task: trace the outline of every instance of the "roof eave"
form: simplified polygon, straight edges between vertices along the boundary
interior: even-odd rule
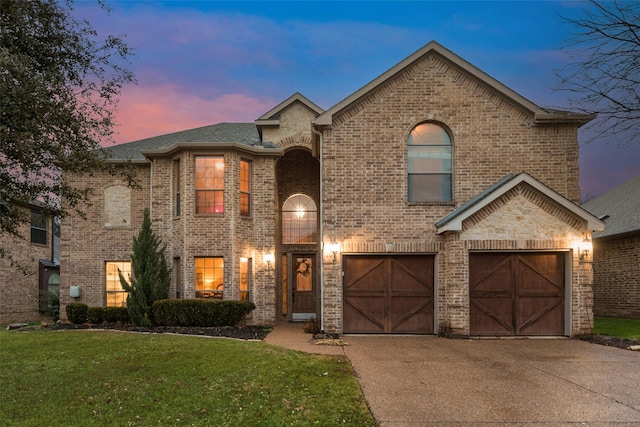
[[[596,118],[598,114],[592,114],[568,112],[552,113],[544,112],[546,113],[536,113],[534,119],[534,124],[544,125],[545,124],[576,124],[580,127],[588,123]]]
[[[140,165],[144,165],[149,163],[149,162],[146,158],[142,159],[137,159],[129,158],[125,159],[119,158],[110,158],[112,159],[107,159],[107,163],[119,165],[129,164]]]
[[[198,143],[188,142],[186,143],[177,143],[167,147],[159,149],[152,149],[140,150],[140,153],[147,158],[160,157],[164,157],[173,154],[178,151],[187,149],[196,150],[232,150],[245,152],[260,156],[278,156],[282,155],[283,151],[281,148],[271,148],[260,145],[250,145],[234,142],[220,142],[210,143],[202,142]]]

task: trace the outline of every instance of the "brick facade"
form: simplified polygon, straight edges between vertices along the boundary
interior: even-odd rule
[[[595,315],[616,317],[633,318],[640,319],[640,262],[640,235],[610,239],[594,239],[594,260],[593,264],[594,278],[594,307]]]
[[[247,321],[252,324],[272,324],[283,315],[291,320],[291,283],[286,282],[292,252],[316,253],[317,315],[327,333],[343,332],[342,254],[435,254],[435,331],[469,336],[469,254],[475,251],[560,251],[566,254],[566,334],[588,333],[592,324],[592,264],[580,263],[574,249],[589,228],[590,216],[572,208],[580,198],[577,129],[586,119],[553,114],[534,106],[431,43],[360,91],[325,112],[297,93],[256,121],[263,147],[226,141],[189,145],[195,139],[165,141],[162,137],[144,142],[161,144],[139,161],[141,189],[130,190],[107,176],[81,177],[74,181],[98,188],[93,205],[87,208],[87,221],[71,216],[63,226],[63,289],[68,303],[68,285],[82,285],[83,292],[79,300],[90,305],[104,305],[104,261],[128,259],[133,236],[138,232],[144,207],[150,207],[154,229],[168,246],[169,258],[180,264],[179,277],[173,277],[172,295],[187,299],[195,296],[194,256],[224,256],[224,298],[237,299],[240,257],[252,259],[251,297],[258,307]],[[415,126],[425,122],[437,123],[450,133],[453,150],[453,198],[452,202],[412,203],[407,198],[407,137]],[[315,201],[320,214],[318,242],[310,245],[282,245],[280,211],[287,196],[304,193]],[[195,155],[223,155],[225,162],[224,214],[195,215]],[[439,231],[436,223],[478,196],[507,175],[525,171],[541,186],[518,185],[466,219],[460,231]],[[251,160],[251,217],[241,217],[239,210],[239,160]],[[180,162],[181,215],[175,216],[175,164]],[[264,254],[275,255],[275,271],[265,271]],[[335,264],[328,244],[335,240],[341,247]]]
[[[42,316],[39,307],[40,296],[39,279],[39,260],[52,260],[52,250],[51,219],[47,219],[47,244],[30,243],[30,224],[25,224],[20,227],[20,234],[24,238],[19,238],[3,234],[0,241],[0,245],[20,266],[12,265],[8,258],[0,257],[0,323],[25,322],[38,321]]]

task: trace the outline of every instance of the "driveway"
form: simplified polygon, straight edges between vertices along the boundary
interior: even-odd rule
[[[310,353],[347,356],[353,365],[366,400],[380,427],[459,426],[469,427],[476,426],[612,426],[617,427],[640,426],[640,353],[568,339],[451,339],[427,336],[344,335],[341,339],[350,344],[341,347],[317,345],[304,333],[300,324],[283,323],[277,325],[264,341],[268,343]]]
[[[543,426],[640,426],[640,353],[566,339],[506,339],[458,340],[426,336],[347,336],[342,338],[351,344],[342,348],[354,367],[365,396],[375,418],[381,427],[418,426],[473,426],[478,425]]]

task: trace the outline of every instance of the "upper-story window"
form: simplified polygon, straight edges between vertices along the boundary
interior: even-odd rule
[[[240,160],[240,212],[241,216],[250,216],[251,208],[251,187],[250,183],[251,179],[251,162],[247,160]]]
[[[47,218],[40,212],[32,209],[31,214],[31,242],[39,244],[47,244]]]
[[[223,156],[200,156],[195,158],[196,194],[196,213],[224,213],[224,174],[225,164]]]
[[[302,194],[296,194],[289,197],[284,203],[282,209],[282,244],[312,244],[317,242],[317,210],[315,202],[309,196]]]
[[[414,128],[409,135],[407,143],[408,149],[408,202],[444,202],[452,200],[452,145],[449,133],[442,127],[434,123],[422,123]]]

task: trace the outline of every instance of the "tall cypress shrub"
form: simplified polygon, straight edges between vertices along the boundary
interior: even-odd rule
[[[152,305],[154,301],[168,298],[169,291],[171,270],[168,266],[164,255],[166,248],[152,230],[149,210],[145,208],[142,228],[138,236],[133,238],[132,267],[132,276],[129,283],[119,270],[120,281],[124,290],[128,291],[127,308],[131,323],[138,326],[152,326],[154,322],[152,311]]]

